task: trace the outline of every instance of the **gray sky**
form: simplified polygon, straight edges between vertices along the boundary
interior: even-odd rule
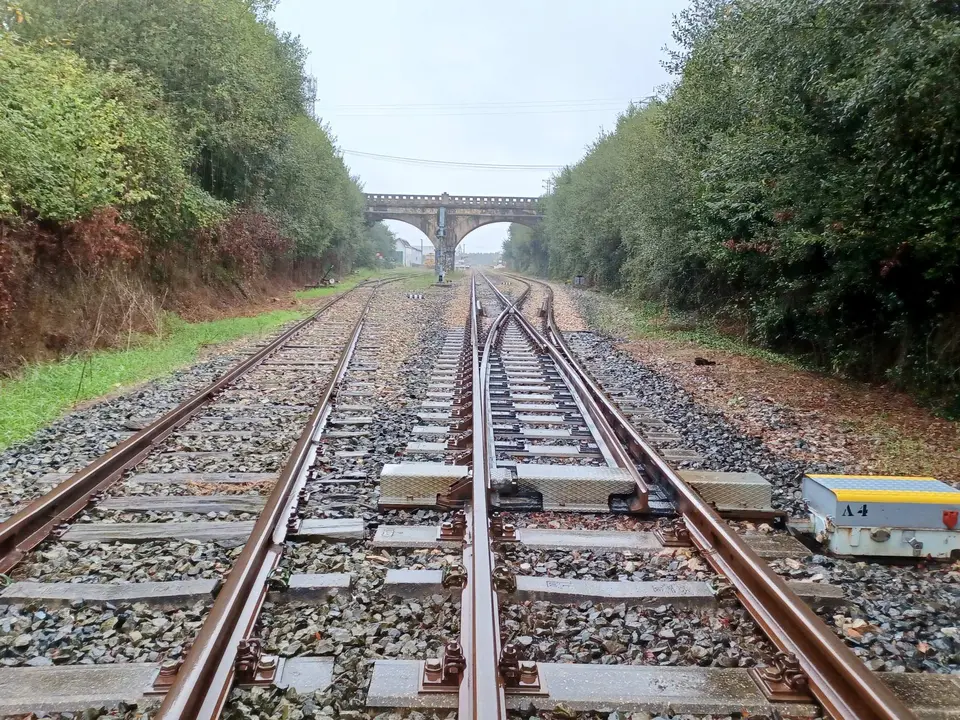
[[[455,162],[525,165],[564,165],[577,161],[601,130],[613,127],[618,110],[649,95],[668,78],[660,63],[663,47],[670,42],[671,19],[687,0],[485,0],[466,3],[461,0],[355,0],[351,1],[281,0],[274,17],[280,28],[299,35],[311,54],[307,67],[318,80],[318,115],[330,125],[342,150]],[[409,164],[347,154],[346,159],[353,172],[361,177],[367,192],[423,194],[540,195],[552,171],[542,169],[515,171]],[[468,251],[485,252],[499,250],[508,225],[494,224],[477,229],[464,239]],[[412,226],[391,221],[387,224],[401,236],[418,245],[425,236]]]

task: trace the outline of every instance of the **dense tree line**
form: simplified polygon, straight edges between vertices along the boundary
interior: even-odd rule
[[[331,253],[348,262],[369,241],[362,223],[362,194],[348,173],[328,131],[307,114],[303,66],[306,53],[296,38],[279,32],[269,19],[270,0],[158,0],[147,3],[126,0],[79,2],[72,0],[23,0],[7,7],[0,43],[0,221],[9,227],[31,221],[60,225],[85,220],[109,207],[118,211],[117,221],[129,223],[150,247],[193,244],[218,225],[246,217],[305,259]],[[274,258],[276,241],[266,247]]]
[[[582,160],[559,173],[544,200],[546,219],[541,230],[513,229],[504,255],[515,267],[567,277],[579,272],[601,287],[623,289],[637,299],[654,299],[676,308],[739,317],[755,342],[804,355],[824,367],[866,378],[889,378],[920,392],[938,396],[960,412],[957,392],[960,363],[960,167],[960,12],[956,3],[925,0],[881,2],[838,0],[696,0],[675,22],[676,47],[667,64],[677,80],[656,102],[626,109],[611,132],[601,135]]]
[[[356,180],[351,178],[328,129],[311,117],[313,98],[305,96],[305,51],[298,39],[279,31],[270,19],[274,0],[16,0],[0,7],[0,327],[19,306],[22,312],[42,285],[59,284],[65,294],[77,276],[116,262],[136,263],[138,270],[164,287],[183,274],[239,287],[247,279],[278,273],[312,279],[332,266],[345,268],[368,261],[390,240],[363,224],[363,196]]]

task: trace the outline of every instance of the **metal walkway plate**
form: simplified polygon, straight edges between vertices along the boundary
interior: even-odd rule
[[[634,491],[635,483],[627,470],[619,468],[567,465],[553,465],[518,463],[517,468],[518,489],[522,492],[540,492],[544,510],[588,512],[605,512],[609,510],[609,499],[611,495],[628,495]]]

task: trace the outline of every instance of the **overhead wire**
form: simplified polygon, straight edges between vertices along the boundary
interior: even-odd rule
[[[437,160],[399,156],[343,149],[344,154],[398,163],[467,169],[490,170],[506,170],[539,171],[560,169],[564,165],[526,164],[501,164],[457,161]]]
[[[376,104],[334,104],[318,107],[316,111],[342,117],[433,117],[466,116],[551,114],[606,112],[622,109],[635,102],[643,102],[643,100],[627,99],[598,98],[579,100],[549,100],[448,103]]]

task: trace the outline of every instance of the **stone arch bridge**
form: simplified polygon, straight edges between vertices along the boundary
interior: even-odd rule
[[[383,220],[396,220],[415,226],[430,238],[436,249],[437,267],[448,271],[453,268],[455,249],[467,234],[484,225],[499,222],[512,222],[534,227],[544,218],[537,197],[452,196],[445,193],[441,195],[401,195],[365,194],[366,204],[366,220],[371,223]]]

